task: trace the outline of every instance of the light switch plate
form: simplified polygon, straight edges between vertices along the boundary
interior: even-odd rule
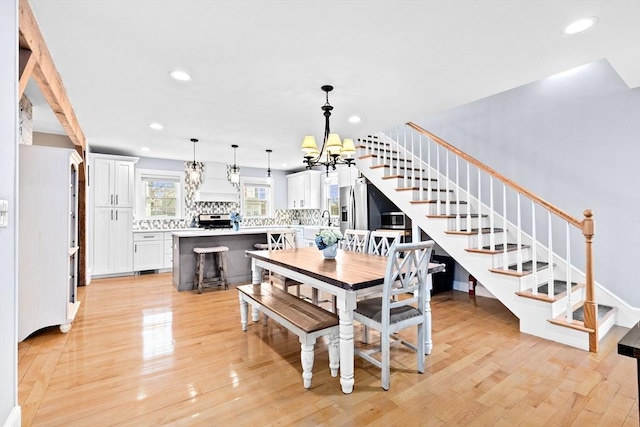
[[[8,201],[6,200],[0,200],[0,227],[7,227],[8,225]]]

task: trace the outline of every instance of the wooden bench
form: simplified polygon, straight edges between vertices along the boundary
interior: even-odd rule
[[[239,293],[241,322],[242,330],[247,331],[248,309],[249,304],[297,335],[301,344],[301,358],[303,383],[305,388],[310,388],[314,358],[314,348],[317,337],[328,335],[329,365],[333,377],[337,377],[339,365],[339,321],[336,315],[269,284],[258,284],[237,286]]]

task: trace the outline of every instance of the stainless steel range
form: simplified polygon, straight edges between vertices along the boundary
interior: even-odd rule
[[[207,229],[231,229],[230,214],[199,214],[198,219],[199,227]]]

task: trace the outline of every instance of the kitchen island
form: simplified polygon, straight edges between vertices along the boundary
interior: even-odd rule
[[[193,290],[194,286],[195,259],[193,249],[199,247],[227,246],[230,250],[226,253],[227,263],[227,275],[229,284],[251,283],[251,260],[245,256],[245,251],[254,249],[254,243],[267,243],[266,235],[268,227],[262,228],[242,228],[238,231],[224,230],[193,229],[173,232],[172,238],[173,264],[172,281],[178,291]],[[215,275],[209,258],[204,274],[208,277]]]

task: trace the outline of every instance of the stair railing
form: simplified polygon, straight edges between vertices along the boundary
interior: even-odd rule
[[[453,219],[455,231],[473,233],[477,249],[501,255],[500,267],[505,273],[521,276],[525,268],[523,251],[526,242],[530,252],[531,272],[526,283],[530,284],[532,294],[538,295],[538,284],[547,282],[547,298],[555,298],[555,278],[554,266],[563,267],[567,298],[565,318],[568,323],[573,322],[572,276],[577,274],[571,262],[571,231],[577,229],[583,234],[586,244],[584,326],[590,330],[589,341],[590,351],[598,352],[597,325],[592,253],[592,240],[594,227],[592,210],[584,210],[584,220],[579,220],[442,139],[413,123],[407,123],[406,127],[380,133],[367,144],[366,154],[373,154],[375,158],[374,164],[380,167],[389,166],[389,174],[401,179],[405,188],[409,187],[418,192],[416,200],[435,207],[428,212],[436,216],[446,216]],[[558,221],[564,226],[565,241],[557,246],[564,246],[565,259],[553,252],[553,223]],[[537,206],[546,212],[546,246],[539,239],[537,215]],[[530,222],[527,226],[529,233],[523,230],[522,197],[530,203]],[[495,182],[500,182],[502,210],[501,215],[496,212]],[[548,266],[548,277],[538,280],[538,262],[546,262]],[[509,234],[515,238],[515,272],[509,244]],[[515,192],[515,206],[509,210],[508,202],[514,203],[507,195],[509,190]],[[476,184],[471,182],[472,173],[471,166],[477,170]],[[489,227],[483,227],[483,214],[488,218]],[[508,214],[515,210],[515,219],[510,220]],[[465,172],[465,179],[460,179],[461,171]],[[450,167],[452,162],[455,170],[451,174]],[[525,287],[525,280],[520,280],[521,287]],[[477,228],[473,228],[474,216]],[[466,167],[460,169],[460,162]],[[500,223],[501,229],[495,227]]]

